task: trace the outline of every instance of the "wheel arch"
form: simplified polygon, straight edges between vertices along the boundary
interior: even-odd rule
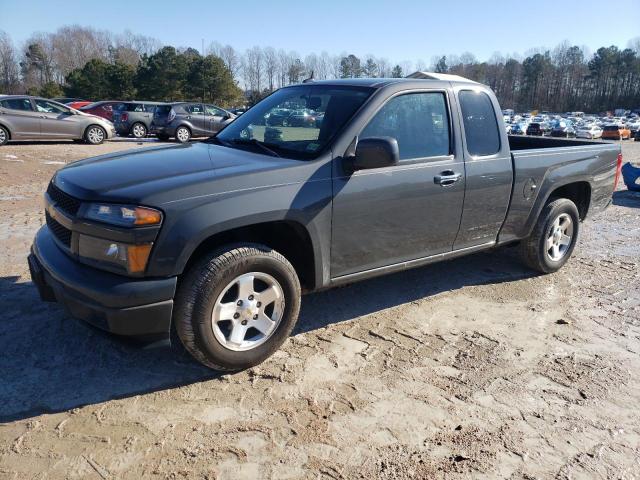
[[[546,194],[539,197],[527,220],[523,237],[528,236],[532,231],[537,220],[544,208],[549,202],[559,198],[567,198],[575,203],[579,213],[580,220],[584,220],[588,213],[591,203],[591,184],[586,180],[574,180],[563,183],[554,185]]]
[[[7,131],[8,135],[8,140],[11,140],[12,138],[12,134],[10,129],[7,125],[7,124],[0,122],[0,127],[4,128]]]
[[[316,258],[316,253],[310,233],[302,224],[294,220],[285,219],[244,225],[219,232],[203,239],[189,255],[182,269],[183,274],[188,271],[193,264],[205,254],[225,245],[241,242],[257,243],[265,245],[279,252],[292,264],[300,280],[303,290],[311,291],[318,287],[318,282],[316,276],[317,263]]]

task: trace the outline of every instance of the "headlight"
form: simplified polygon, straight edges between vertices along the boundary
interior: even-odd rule
[[[130,274],[142,274],[146,267],[150,252],[152,247],[152,243],[137,245],[127,244],[80,234],[79,239],[79,252],[80,257],[104,263],[109,264],[117,269]]]
[[[146,207],[133,206],[129,205],[97,204],[94,203],[89,205],[85,214],[85,218],[117,226],[128,227],[147,226],[160,225],[162,221],[162,214],[160,211]]]

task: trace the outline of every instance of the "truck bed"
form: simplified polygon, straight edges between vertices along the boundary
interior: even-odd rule
[[[507,216],[499,237],[499,243],[505,243],[528,236],[551,191],[567,184],[573,184],[573,188],[585,188],[589,198],[588,204],[578,206],[582,216],[591,215],[600,211],[610,203],[620,148],[618,143],[594,140],[581,140],[560,138],[521,136],[508,136],[513,164],[513,186],[512,197]]]
[[[551,148],[566,147],[589,145],[601,145],[611,143],[600,140],[593,140],[566,138],[532,136],[509,135],[509,143],[511,151]]]

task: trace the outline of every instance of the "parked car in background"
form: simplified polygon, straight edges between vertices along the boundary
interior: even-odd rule
[[[284,126],[288,119],[293,113],[293,110],[286,108],[278,108],[266,114],[264,118],[266,126]]]
[[[86,101],[86,100],[78,98],[64,97],[58,97],[60,98],[55,98],[51,100],[67,105],[70,103],[75,102],[81,102]]]
[[[173,137],[180,143],[188,142],[193,137],[211,136],[233,121],[236,115],[214,105],[198,103],[181,102],[161,106],[156,111],[153,118],[153,131],[159,139],[166,140]]]
[[[555,137],[563,137],[568,138],[576,136],[576,132],[572,124],[568,121],[557,121],[553,126],[550,132],[550,136]]]
[[[514,123],[516,124],[512,124],[510,133],[514,135],[525,135],[526,133],[526,129],[525,124]]]
[[[634,136],[634,140],[636,141],[640,141],[640,130],[636,131],[636,132]]]
[[[228,110],[230,112],[237,116],[241,115],[247,111],[247,108],[243,107],[239,107],[237,108],[232,108]]]
[[[66,104],[67,106],[75,109],[79,109],[83,107],[92,103],[91,101],[87,101],[83,100],[81,101],[75,101],[67,103]]]
[[[113,122],[113,109],[124,102],[121,101],[98,101],[79,108],[80,111],[90,114],[99,116]]]
[[[28,96],[5,96],[0,98],[0,146],[10,141],[23,140],[40,140],[63,139],[83,140],[91,144],[100,144],[105,140],[114,137],[116,133],[112,123],[100,117],[83,113],[73,109],[63,104],[44,98]]]
[[[588,127],[582,128],[578,128],[576,131],[576,138],[595,139],[602,137],[602,128],[594,125]]]
[[[118,134],[124,136],[131,135],[136,138],[143,138],[147,136],[151,129],[152,124],[156,108],[167,104],[158,102],[134,101],[122,102],[114,108],[112,114],[115,127]]]
[[[605,125],[603,128],[602,137],[603,139],[622,140],[629,139],[631,136],[629,129],[622,125]]]
[[[637,131],[640,130],[640,121],[639,121],[635,118],[625,124],[630,131],[630,138],[634,138]]]
[[[526,135],[537,136],[543,136],[544,133],[540,123],[538,122],[532,122],[534,123],[530,123],[526,129]]]
[[[314,112],[309,109],[297,109],[299,110],[294,110],[290,116],[283,121],[283,126],[300,127],[315,127],[315,119]]]

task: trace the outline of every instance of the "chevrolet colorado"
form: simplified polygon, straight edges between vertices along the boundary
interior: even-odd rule
[[[575,247],[581,221],[608,206],[619,175],[622,157],[617,143],[506,135],[498,100],[489,88],[472,81],[420,79],[350,79],[313,82],[282,88],[256,105],[207,141],[104,155],[74,163],[56,172],[45,194],[46,225],[37,232],[29,259],[30,272],[43,300],[61,302],[72,315],[111,332],[166,344],[173,327],[186,349],[198,360],[213,369],[236,370],[255,365],[273,353],[289,335],[297,321],[302,291],[312,291],[510,244],[517,244],[526,265],[545,274],[562,268]],[[268,120],[271,113],[286,110],[312,110],[321,121],[291,126],[272,126]]]

